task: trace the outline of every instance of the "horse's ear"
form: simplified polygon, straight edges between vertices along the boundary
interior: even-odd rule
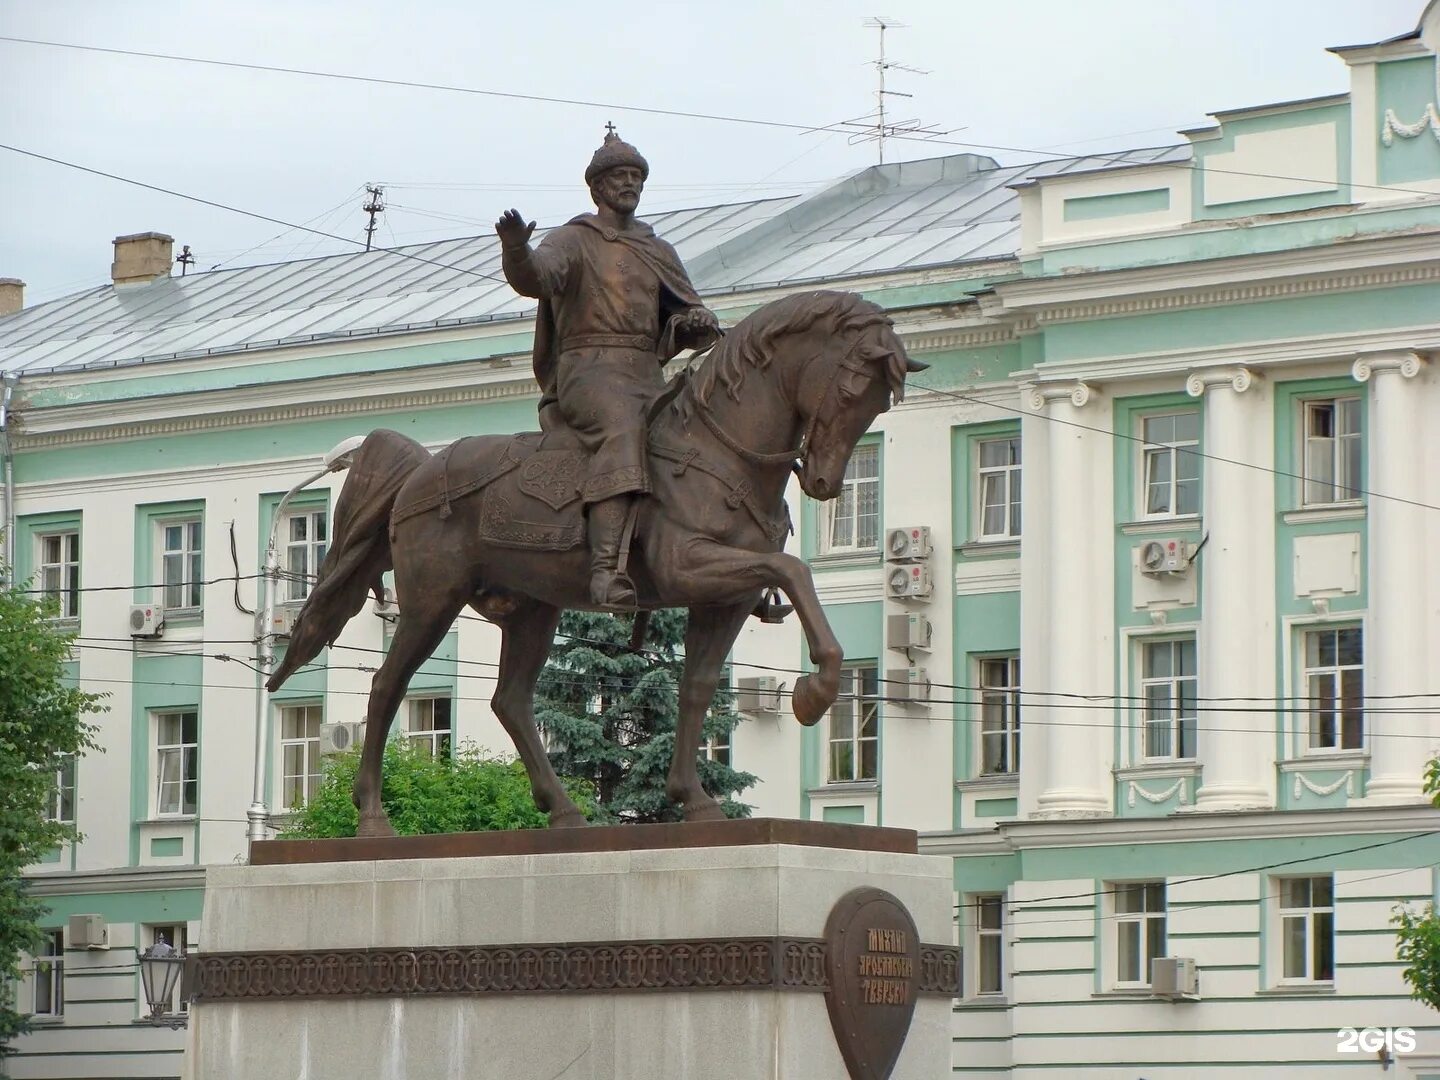
[[[925,362],[910,358],[907,353],[906,358],[906,373],[913,374],[928,370],[931,365]]]

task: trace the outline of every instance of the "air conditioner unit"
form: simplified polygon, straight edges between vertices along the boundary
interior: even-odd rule
[[[1185,957],[1162,957],[1151,960],[1151,996],[1176,1000],[1199,1000],[1198,970],[1194,959]]]
[[[780,708],[780,687],[775,676],[741,677],[736,681],[736,710],[742,713],[753,714],[771,714],[778,713]]]
[[[394,621],[399,616],[399,610],[396,595],[393,589],[386,587],[383,591],[383,599],[376,599],[372,601],[372,610],[374,614],[388,621]]]
[[[164,609],[158,605],[146,604],[133,604],[130,608],[129,623],[130,637],[153,638],[161,636],[164,624]]]
[[[1185,572],[1189,568],[1188,545],[1183,539],[1173,538],[1150,540],[1139,546],[1139,563],[1142,573],[1149,575],[1176,574]]]
[[[887,616],[887,643],[889,648],[901,650],[917,649],[930,650],[933,636],[933,625],[926,615],[915,613],[894,613]]]
[[[884,694],[887,700],[914,706],[928,706],[931,694],[931,682],[926,668],[911,667],[913,668],[889,669],[886,673],[886,687]]]
[[[65,938],[66,948],[99,950],[109,948],[108,929],[104,916],[97,914],[75,914],[68,917]]]
[[[319,726],[319,748],[322,755],[345,752],[364,740],[366,726],[365,721],[355,722],[326,723]]]
[[[891,561],[912,561],[926,558],[931,554],[930,531],[929,526],[912,526],[889,529],[886,534],[886,558]]]
[[[300,607],[296,605],[280,605],[273,608],[273,615],[269,633],[278,638],[289,638],[292,634],[294,626],[300,614]]]
[[[931,574],[928,565],[922,564],[892,566],[888,571],[886,578],[886,591],[890,598],[908,600],[928,598],[932,592]]]

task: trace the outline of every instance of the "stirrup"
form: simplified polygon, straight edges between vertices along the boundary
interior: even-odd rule
[[[638,594],[635,586],[628,574],[603,569],[592,573],[590,585],[590,596],[592,603],[608,611],[630,613],[638,610]]]
[[[770,587],[756,605],[751,614],[762,622],[769,624],[781,624],[787,616],[794,611],[794,606],[781,601],[778,589]]]

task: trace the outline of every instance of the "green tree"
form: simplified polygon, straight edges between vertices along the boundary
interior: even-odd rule
[[[1440,1011],[1440,920],[1432,904],[1427,904],[1415,911],[1401,904],[1393,911],[1391,922],[1396,928],[1397,942],[1396,957],[1406,964],[1401,974],[1410,987],[1413,997]],[[1424,772],[1423,789],[1434,805],[1440,806],[1440,758],[1431,758]]]
[[[38,947],[45,904],[29,894],[21,872],[64,841],[77,839],[73,826],[51,820],[59,773],[80,753],[94,746],[94,728],[83,717],[99,710],[97,696],[66,685],[66,664],[73,635],[61,634],[51,620],[59,609],[53,604],[39,604],[15,584],[0,585],[0,987],[19,977],[19,956]],[[0,1058],[12,1051],[13,1038],[27,1030],[26,1018],[16,1012],[6,995],[0,993]]]
[[[402,835],[537,828],[547,827],[548,819],[534,804],[522,763],[490,756],[466,743],[455,756],[434,757],[405,738],[392,738],[386,745],[382,768],[382,802],[394,828]],[[350,837],[356,834],[358,814],[350,796],[361,756],[359,747],[328,758],[320,787],[282,835],[288,838]],[[589,817],[593,812],[593,800],[584,782],[567,782],[567,790]]]
[[[664,822],[681,820],[680,811],[665,794],[665,782],[674,748],[686,612],[672,609],[653,612],[641,652],[630,650],[631,622],[611,615],[569,611],[562,617],[557,641],[537,686],[536,719],[552,745],[551,760],[560,774],[585,778],[594,785],[601,821]],[[719,761],[702,759],[699,764],[703,788],[720,800],[728,817],[747,817],[750,808],[735,797],[756,782],[756,777]],[[740,718],[733,708],[733,696],[723,684],[703,724],[705,737],[729,739]]]

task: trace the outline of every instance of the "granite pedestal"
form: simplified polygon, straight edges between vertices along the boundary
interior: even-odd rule
[[[190,1075],[197,1080],[492,1080],[847,1080],[823,991],[799,983],[735,987],[734,974],[764,952],[812,948],[838,899],[867,885],[892,893],[912,915],[921,942],[947,944],[953,938],[951,866],[949,859],[825,844],[824,826],[805,834],[806,843],[769,842],[786,832],[751,823],[722,823],[706,835],[712,846],[676,846],[678,825],[618,830],[648,847],[627,847],[585,829],[584,845],[618,850],[561,851],[554,833],[518,842],[541,846],[539,853],[375,858],[378,852],[427,854],[444,838],[386,841],[393,846],[344,848],[347,861],[254,865],[255,861],[307,856],[302,849],[252,853],[252,865],[210,868],[201,948],[214,959],[191,1012]],[[933,1080],[950,1074],[950,997],[919,995],[893,1080]],[[563,974],[564,992],[497,992],[544,983],[546,965]],[[642,985],[647,965],[675,986]],[[814,971],[814,963],[795,953],[795,971]],[[855,827],[842,827],[831,838],[864,837]],[[573,985],[578,980],[622,985],[621,989]],[[551,955],[524,947],[554,945]],[[483,976],[473,965],[483,952]]]

